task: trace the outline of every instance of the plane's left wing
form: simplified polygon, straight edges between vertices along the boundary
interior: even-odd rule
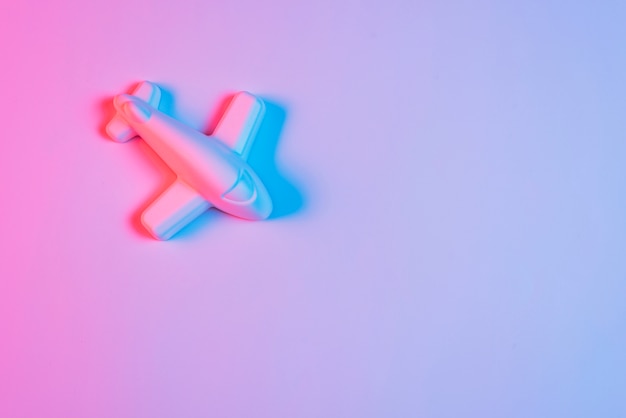
[[[265,107],[262,101],[258,98],[246,92],[239,92],[234,96],[211,136],[215,137],[227,145],[246,160],[255,135],[258,129],[263,116]]]
[[[156,238],[160,240],[167,240],[195,218],[211,207],[210,203],[201,196],[191,187],[178,178],[174,183],[153,202],[142,214],[141,221],[148,231]]]

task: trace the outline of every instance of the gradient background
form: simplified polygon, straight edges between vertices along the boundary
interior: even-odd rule
[[[626,3],[622,1],[417,1],[413,0],[223,1],[3,1],[0,7],[1,109],[0,417],[626,417],[626,140]],[[120,145],[103,138],[102,127],[111,113],[110,98],[142,79],[156,81],[168,92],[164,109],[195,128],[209,130],[226,95],[242,88],[263,96],[271,107],[251,159],[275,197],[277,211],[269,222],[250,223],[211,212],[202,216],[168,243],[151,240],[137,225],[138,214],[174,178],[141,141]]]

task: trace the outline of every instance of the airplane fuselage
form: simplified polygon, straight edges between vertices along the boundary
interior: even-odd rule
[[[194,189],[212,205],[223,211],[241,218],[255,220],[267,218],[272,209],[271,200],[265,187],[254,171],[239,155],[225,145],[217,138],[205,135],[155,109],[144,102],[138,103],[147,115],[146,121],[128,115],[128,110],[120,109],[131,127],[164,161],[178,176],[182,180]],[[139,99],[129,98],[123,101],[131,101],[136,106]]]

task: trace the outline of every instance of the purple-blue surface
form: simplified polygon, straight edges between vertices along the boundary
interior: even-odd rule
[[[3,233],[0,268],[0,417],[326,417],[626,417],[626,176],[626,4],[622,1],[323,1],[308,2],[235,0],[228,2],[176,1],[38,2],[29,0],[0,4],[0,81],[3,139],[0,146],[0,220]],[[273,194],[276,210],[271,220],[253,223],[212,212],[203,215],[169,242],[155,242],[139,226],[139,214],[174,178],[143,143],[116,144],[104,137],[102,129],[112,114],[111,97],[145,78],[160,84],[167,93],[162,109],[195,128],[210,131],[227,96],[238,89],[251,91],[268,101],[267,117],[249,160]]]

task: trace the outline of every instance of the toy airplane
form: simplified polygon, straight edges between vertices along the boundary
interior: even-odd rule
[[[250,147],[264,113],[263,101],[243,91],[235,95],[211,136],[207,136],[158,111],[161,94],[158,85],[145,81],[138,85],[131,95],[123,94],[114,97],[114,105],[117,113],[106,127],[107,134],[116,142],[125,142],[137,136],[141,137],[177,175],[177,180],[144,211],[141,217],[142,224],[158,240],[167,240],[186,225],[209,208],[214,207],[226,213],[249,220],[259,220],[267,218],[272,210],[272,202],[266,189],[256,174],[246,162]]]

